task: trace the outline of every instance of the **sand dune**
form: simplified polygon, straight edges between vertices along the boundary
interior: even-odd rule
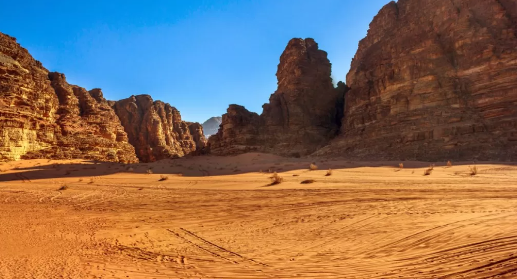
[[[445,162],[437,162],[430,176],[423,175],[430,163],[418,162],[404,162],[404,168],[399,168],[399,162],[351,162],[339,159],[290,159],[264,154],[252,153],[233,157],[196,157],[145,164],[126,165],[75,160],[63,161],[33,160],[0,164],[0,278],[517,278],[517,166],[511,163],[477,162],[477,175],[470,174],[471,162],[453,162],[453,167],[447,167]],[[269,178],[275,170],[283,179],[282,183],[270,186]],[[317,163],[318,170],[308,171],[311,162]],[[315,180],[309,184],[299,184],[305,180]],[[330,167],[333,175],[325,176]]]

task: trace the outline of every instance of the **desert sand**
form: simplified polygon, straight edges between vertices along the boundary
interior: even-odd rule
[[[512,163],[477,162],[477,175],[471,175],[470,168],[474,162],[452,162],[452,167],[437,161],[430,175],[423,175],[430,163],[405,161],[402,169],[397,162],[351,162],[341,159],[292,159],[255,153],[229,157],[205,156],[130,165],[74,160],[28,160],[0,164],[0,278],[359,278],[517,278],[517,166]],[[283,179],[282,183],[271,186],[269,177],[276,171]],[[319,169],[310,171],[309,166],[314,161]],[[305,180],[315,180],[309,184],[300,184]],[[332,169],[332,174],[326,177],[327,169]]]

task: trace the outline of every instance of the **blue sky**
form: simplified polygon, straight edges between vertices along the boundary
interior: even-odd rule
[[[107,99],[116,100],[139,94],[149,94],[155,99],[167,102],[179,109],[184,120],[202,122],[210,117],[223,115],[229,104],[239,104],[258,113],[262,113],[262,105],[276,89],[276,71],[280,56],[291,37],[313,37],[321,48],[328,52],[335,81],[344,80],[359,42],[366,34],[370,22],[377,13],[390,0],[370,0],[366,1],[348,0],[201,0],[97,1],[69,0],[31,1],[2,1],[0,13],[0,32],[16,37],[19,43],[24,47],[49,70],[65,73],[69,82],[87,88],[102,88]]]

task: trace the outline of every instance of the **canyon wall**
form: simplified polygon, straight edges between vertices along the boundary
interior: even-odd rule
[[[0,33],[0,161],[36,158],[68,159],[75,158],[123,162],[137,162],[133,147],[127,142],[127,137],[115,114],[107,104],[99,91],[94,90],[89,92],[82,88],[68,84],[63,74],[55,73],[50,73],[10,36]]]
[[[168,104],[160,101],[155,101],[148,95],[138,95],[122,100],[113,103],[112,105],[122,124],[128,136],[130,143],[135,147],[136,153],[139,159],[145,162],[150,162],[162,159],[181,157],[191,153],[202,152],[206,141],[203,135],[203,131],[201,125],[197,127],[182,120],[179,111],[175,108]],[[192,135],[190,125],[192,126]]]
[[[222,123],[218,133],[209,138],[209,149],[214,154],[233,154],[251,151],[271,152],[278,154],[295,156],[308,154],[323,146],[338,132],[340,119],[338,103],[341,95],[333,86],[331,76],[331,65],[327,57],[327,53],[319,49],[317,43],[312,39],[292,39],[289,43],[281,56],[277,71],[278,89],[271,96],[268,103],[263,105],[263,111],[261,115],[250,112],[241,106],[231,104],[222,118]]]
[[[106,101],[100,89],[87,90],[78,86],[68,84],[64,75],[56,72],[49,72],[10,36],[0,33],[0,161],[37,158],[60,159],[72,159],[76,158],[129,163],[138,162],[137,154],[142,161],[152,161],[166,158],[183,156],[192,153],[203,153],[206,141],[203,136],[202,127],[182,121],[179,112],[168,104],[159,101],[153,102],[149,96],[137,96],[118,102]],[[120,115],[116,114],[112,106],[119,108]]]
[[[317,154],[343,154],[350,158],[371,159],[401,159],[434,160],[460,159],[465,160],[517,160],[517,10],[516,1],[482,0],[401,0],[387,4],[373,20],[367,35],[360,43],[346,80],[350,89],[346,95],[345,113],[340,137]]]

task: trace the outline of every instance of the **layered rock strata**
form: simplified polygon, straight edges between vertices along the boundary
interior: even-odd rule
[[[322,150],[317,154],[341,154],[353,158],[367,159],[466,160],[517,160],[517,6],[514,0],[401,0],[387,4],[373,20],[367,35],[360,43],[347,77],[347,84],[350,88],[346,96],[345,113],[340,137],[330,146]]]
[[[133,147],[127,142],[127,137],[116,116],[102,96],[100,90],[87,91],[82,88],[68,84],[63,74],[55,73],[50,73],[10,36],[0,33],[0,160],[13,160],[35,158],[67,159],[78,158],[107,161],[126,162],[137,162]]]
[[[149,162],[169,158],[175,158],[184,156],[188,154],[194,154],[203,150],[205,142],[201,125],[196,130],[193,126],[194,137],[188,123],[182,120],[179,111],[175,108],[166,103],[159,101],[155,101],[148,95],[138,95],[112,103],[113,107],[121,122],[128,136],[130,143],[135,147],[136,153],[139,159],[145,162]]]
[[[294,156],[309,154],[325,144],[329,139],[335,135],[339,128],[338,106],[340,93],[333,87],[331,76],[331,65],[327,57],[327,53],[319,49],[317,43],[312,39],[292,39],[288,44],[281,57],[277,72],[278,90],[270,96],[269,103],[263,105],[263,111],[261,115],[247,111],[243,106],[231,105],[223,116],[221,126],[217,134],[210,137],[209,142],[210,151],[215,154],[232,154],[250,151],[261,151]]]

